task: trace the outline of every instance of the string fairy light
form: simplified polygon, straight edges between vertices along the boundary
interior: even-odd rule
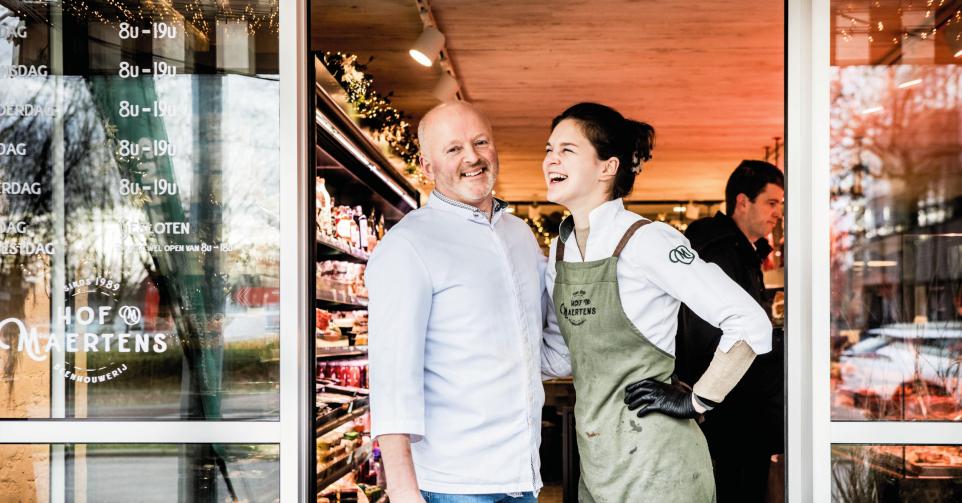
[[[386,96],[380,95],[373,87],[373,77],[365,72],[366,65],[358,63],[356,55],[337,52],[325,52],[321,61],[335,79],[347,93],[348,99],[359,115],[361,125],[371,130],[377,140],[385,142],[404,162],[407,174],[422,178],[418,161],[420,150],[410,123],[402,112],[390,105],[391,92]]]

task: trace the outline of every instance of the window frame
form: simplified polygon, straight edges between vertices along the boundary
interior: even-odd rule
[[[787,0],[786,85],[787,162],[786,221],[786,262],[787,398],[787,495],[789,501],[831,501],[832,482],[831,449],[832,444],[945,445],[962,445],[962,423],[909,421],[859,422],[832,420],[830,378],[830,257],[829,250],[830,206],[830,159],[829,155],[831,0]]]

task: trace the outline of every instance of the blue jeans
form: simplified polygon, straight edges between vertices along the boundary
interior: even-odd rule
[[[537,503],[538,499],[533,492],[525,492],[515,496],[504,493],[488,494],[453,494],[435,493],[424,491],[420,491],[426,503]]]

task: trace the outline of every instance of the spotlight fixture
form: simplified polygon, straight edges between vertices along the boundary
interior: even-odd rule
[[[445,102],[455,100],[459,91],[459,85],[456,79],[446,72],[443,72],[432,91],[432,95],[440,101]]]
[[[412,58],[420,64],[424,66],[430,67],[438,56],[444,45],[445,37],[438,29],[432,26],[426,26],[409,52]]]

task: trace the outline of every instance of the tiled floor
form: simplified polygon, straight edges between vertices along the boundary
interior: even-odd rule
[[[539,495],[539,503],[562,503],[562,487],[559,485],[545,485]]]

